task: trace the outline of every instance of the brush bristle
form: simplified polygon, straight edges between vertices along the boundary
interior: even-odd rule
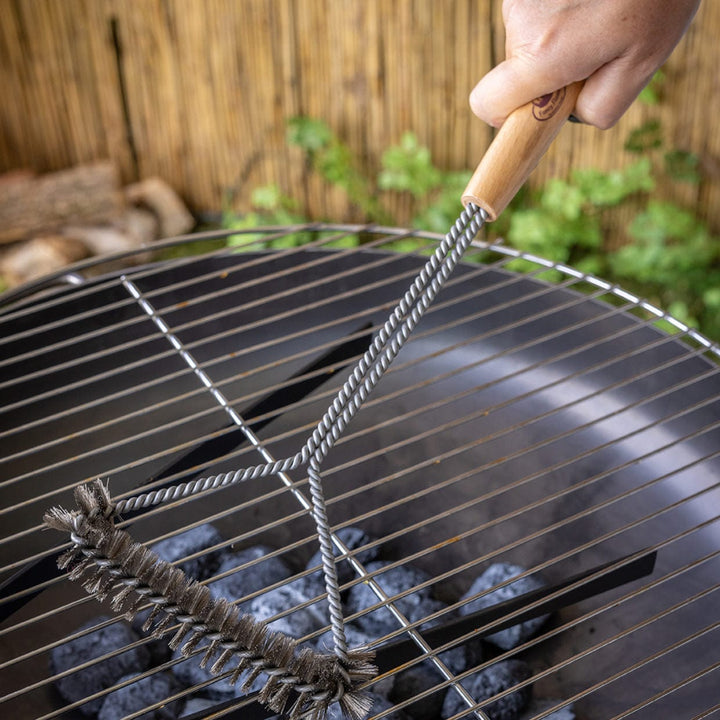
[[[68,532],[72,530],[73,513],[60,507],[52,507],[44,514],[43,521],[47,528]]]
[[[290,701],[293,690],[298,696],[288,712],[288,720],[323,720],[330,704],[337,701],[348,720],[361,720],[371,708],[370,697],[358,688],[374,677],[377,671],[372,664],[373,653],[365,649],[350,650],[348,663],[342,665],[337,657],[306,648],[298,652],[296,640],[282,633],[272,631],[249,615],[240,613],[235,605],[224,599],[214,599],[207,587],[189,578],[179,569],[166,562],[113,524],[114,508],[108,486],[99,480],[79,486],[74,492],[78,508],[72,512],[55,506],[44,514],[46,527],[71,533],[73,547],[59,558],[58,567],[70,570],[69,579],[82,582],[87,592],[100,600],[113,593],[111,607],[131,620],[144,602],[154,606],[142,629],[159,638],[174,623],[180,623],[168,645],[174,650],[180,647],[184,656],[193,655],[203,640],[210,640],[201,661],[204,667],[219,649],[220,655],[210,668],[212,674],[224,673],[229,663],[235,663],[228,681],[235,684],[247,670],[242,686],[249,688],[261,673],[269,677],[260,694],[260,701],[275,712],[282,713]]]

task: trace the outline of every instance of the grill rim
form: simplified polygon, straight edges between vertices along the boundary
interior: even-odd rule
[[[627,293],[620,288],[616,291],[615,287],[598,279],[597,288],[603,292],[609,292],[639,308],[651,313],[656,317],[668,320],[670,316],[658,309],[646,303],[641,299]],[[534,256],[515,252],[503,246],[487,245],[483,243],[475,243],[476,247],[483,250],[491,250],[510,257],[534,260]],[[701,344],[705,349],[697,349],[698,354],[702,356],[705,351],[709,350],[715,355],[720,356],[720,352],[717,346],[704,337]],[[674,325],[691,339],[699,342],[697,338],[702,336],[676,320]],[[568,268],[566,274],[580,281],[593,283],[591,277]],[[541,268],[546,269],[551,268],[563,271],[564,266],[555,264],[546,264],[548,261],[538,263]],[[197,236],[188,236],[188,241],[197,240]],[[682,340],[682,338],[667,336],[674,340]],[[224,235],[238,234],[235,230]],[[297,226],[307,230],[309,226]],[[177,240],[173,240],[170,244],[176,244]],[[365,229],[370,229],[366,226],[361,226]],[[442,236],[432,236],[436,239]],[[335,228],[341,226],[329,226]],[[342,226],[346,227],[356,227],[354,226]],[[0,321],[3,315],[0,314]],[[0,298],[1,303],[4,298]]]

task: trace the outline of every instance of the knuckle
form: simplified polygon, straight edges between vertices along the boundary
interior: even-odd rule
[[[615,126],[620,118],[620,114],[607,107],[593,104],[587,104],[583,106],[576,108],[576,115],[585,123],[593,126],[601,130],[608,130]]]

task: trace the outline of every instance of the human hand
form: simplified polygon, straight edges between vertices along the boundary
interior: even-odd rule
[[[540,96],[579,80],[587,79],[576,103],[574,115],[583,122],[605,130],[615,124],[670,54],[685,32],[701,0],[504,0],[502,10],[506,33],[506,59],[482,78],[470,95],[470,104],[474,113],[491,125],[499,127],[513,110]]]

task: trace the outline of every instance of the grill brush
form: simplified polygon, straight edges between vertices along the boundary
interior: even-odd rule
[[[132,619],[144,600],[154,607],[143,628],[159,637],[175,622],[180,626],[169,644],[188,657],[203,639],[210,642],[200,664],[206,665],[217,652],[221,653],[210,669],[215,675],[233,669],[229,680],[250,688],[262,672],[268,679],[258,699],[274,712],[284,712],[294,692],[297,696],[288,711],[290,719],[323,720],[330,704],[337,702],[350,720],[360,720],[370,709],[370,699],[361,687],[376,674],[372,653],[365,648],[347,649],[333,547],[346,554],[348,550],[329,527],[320,477],[321,462],[391,363],[485,221],[492,221],[501,213],[539,161],[573,109],[581,84],[575,83],[516,110],[499,131],[461,198],[466,207],[363,355],[303,448],[292,457],[214,476],[112,502],[108,488],[99,479],[76,488],[77,510],[54,508],[45,514],[46,526],[70,533],[72,548],[59,559],[59,568],[68,570],[70,580],[82,581],[85,591],[101,600],[113,593],[112,608]],[[302,500],[313,516],[320,545],[334,649],[333,654],[297,647],[297,641],[239,612],[230,600],[213,600],[207,588],[191,579],[115,526],[115,519],[123,514],[250,479],[285,472],[306,465],[312,501]],[[243,422],[222,395],[129,279],[122,282],[163,335],[171,342],[233,420],[242,427]]]

